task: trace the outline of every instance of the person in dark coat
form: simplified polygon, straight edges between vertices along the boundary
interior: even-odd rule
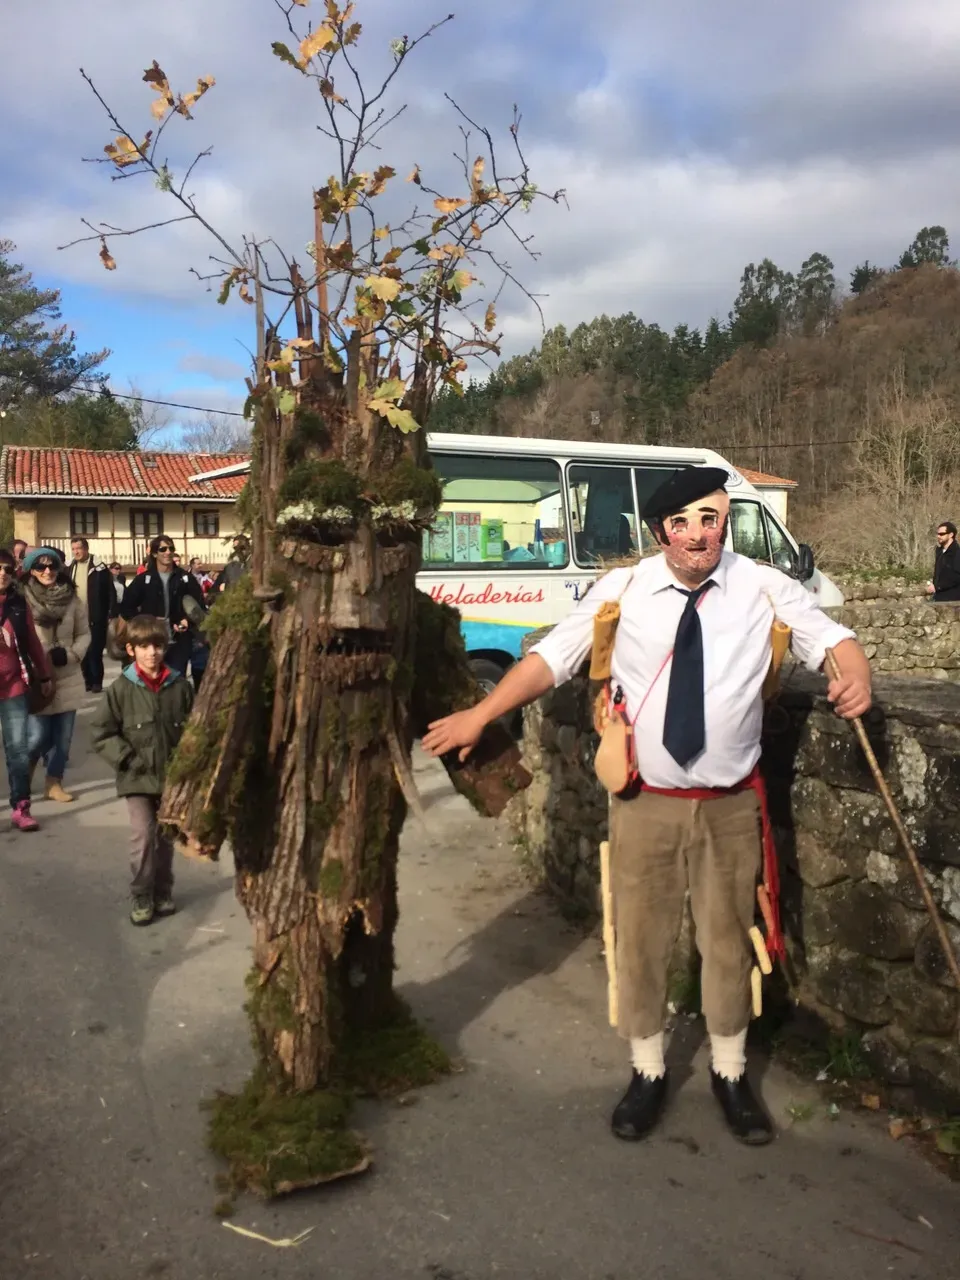
[[[215,581],[212,592],[216,596],[223,592],[227,587],[235,584],[248,571],[251,554],[251,547],[249,539],[245,535],[239,534],[234,538],[232,554],[228,562]]]
[[[117,602],[112,577],[105,564],[94,559],[90,552],[87,539],[79,536],[71,539],[72,563],[68,571],[81,604],[86,609],[90,632],[90,643],[81,666],[87,692],[98,693],[102,691],[104,673],[103,656],[110,619],[117,615]]]
[[[185,676],[192,653],[196,628],[204,615],[203,593],[195,577],[185,569],[174,565],[175,546],[168,535],[159,535],[151,541],[144,573],[137,575],[126,588],[119,606],[121,615],[126,621],[143,614],[167,621],[171,642],[164,658],[167,666]]]
[[[957,541],[957,526],[951,521],[941,521],[937,527],[937,543],[933,579],[927,586],[927,594],[932,594],[934,602],[960,601],[960,546]]]

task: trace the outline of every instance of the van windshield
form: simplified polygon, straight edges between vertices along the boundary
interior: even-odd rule
[[[431,461],[443,484],[443,500],[432,528],[423,535],[423,568],[454,566],[466,570],[492,567],[521,570],[562,568],[568,563],[568,544],[559,465],[554,459],[431,452]]]

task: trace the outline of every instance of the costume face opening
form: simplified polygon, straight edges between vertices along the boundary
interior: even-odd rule
[[[671,515],[661,518],[657,534],[669,566],[690,579],[706,579],[719,563],[725,540],[729,510],[729,498],[723,490],[717,490]]]

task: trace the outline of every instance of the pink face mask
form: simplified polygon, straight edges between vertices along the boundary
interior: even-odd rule
[[[664,554],[668,565],[691,579],[705,578],[717,567],[723,549],[729,512],[729,499],[725,491],[719,490],[696,501],[681,511],[662,520]]]

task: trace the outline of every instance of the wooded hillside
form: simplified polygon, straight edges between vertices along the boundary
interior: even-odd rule
[[[928,566],[936,521],[960,517],[960,486],[955,479],[955,423],[960,407],[960,272],[948,257],[948,241],[942,227],[921,230],[895,267],[885,271],[865,262],[852,274],[849,297],[841,297],[829,258],[814,253],[794,277],[768,261],[745,268],[739,294],[726,324],[713,320],[703,333],[680,325],[672,334],[629,316],[598,318],[567,333],[562,327],[550,330],[537,350],[499,365],[487,383],[469,387],[461,400],[445,395],[432,428],[575,439],[709,445],[741,464],[797,479],[800,487],[792,501],[791,525],[814,545],[825,566],[873,568]]]

